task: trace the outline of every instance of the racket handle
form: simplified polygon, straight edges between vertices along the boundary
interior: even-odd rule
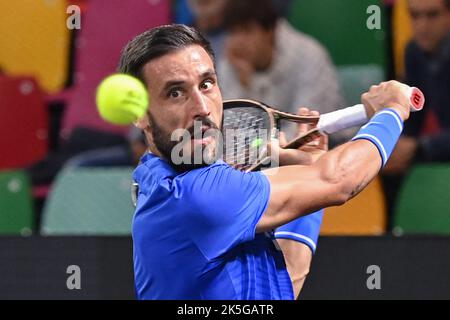
[[[368,120],[365,108],[363,104],[357,104],[357,105],[321,115],[317,127],[322,133],[332,134],[341,130],[365,124]],[[422,110],[426,99],[420,89],[413,87],[409,87],[407,93],[410,97],[410,112],[416,112]]]

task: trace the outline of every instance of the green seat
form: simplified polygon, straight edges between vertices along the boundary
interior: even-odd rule
[[[386,66],[386,51],[387,45],[386,28],[384,24],[387,20],[386,16],[383,11],[384,6],[382,0],[347,0],[343,1],[333,0],[294,0],[289,15],[289,20],[295,27],[304,32],[311,35],[320,41],[329,51],[336,65],[375,64],[382,66]],[[367,20],[371,15],[366,13],[368,7],[375,4],[381,9],[381,29],[371,30],[367,29]]]
[[[394,231],[398,234],[437,234],[450,235],[450,192],[449,188],[450,178],[450,165],[446,164],[435,164],[433,165],[419,165],[414,167],[408,177],[406,178],[399,196],[398,202],[394,218]]]
[[[41,231],[41,235],[129,235],[131,231],[131,223],[134,210],[131,199],[132,168],[79,168],[62,171],[57,178],[45,206],[43,214]]]
[[[28,179],[24,172],[20,171],[5,171],[0,173],[0,234],[5,235],[22,235],[26,236],[32,234],[33,216],[33,208],[30,184]]]
[[[349,65],[336,67],[340,79],[342,91],[348,105],[352,105],[361,103],[361,95],[365,92],[367,92],[371,85],[375,85],[385,80],[384,70],[381,66],[374,64],[370,64],[366,65]]]

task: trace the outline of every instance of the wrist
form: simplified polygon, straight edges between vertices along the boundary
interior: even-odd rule
[[[402,122],[406,121],[409,117],[409,112],[405,112],[405,108],[398,104],[390,104],[389,107],[379,111],[380,112],[384,110],[390,110],[388,109],[395,111],[402,121]]]
[[[376,146],[380,154],[382,161],[382,167],[385,166],[398,140],[403,129],[403,120],[394,108],[387,108],[377,113],[366,125],[362,127],[352,141],[361,139],[370,141]]]
[[[367,114],[367,119],[370,119],[375,115],[376,111],[376,110],[369,105],[363,104],[365,108],[366,116]]]

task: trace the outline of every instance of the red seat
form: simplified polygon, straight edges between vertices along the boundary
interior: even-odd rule
[[[43,158],[47,152],[48,148],[48,117],[43,95],[35,80],[30,77],[16,77],[0,76],[0,169],[9,169],[22,168]]]

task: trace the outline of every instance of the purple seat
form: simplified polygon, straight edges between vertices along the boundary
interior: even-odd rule
[[[100,118],[97,112],[95,102],[95,95],[96,87],[102,79],[116,70],[122,48],[135,36],[150,28],[170,22],[170,0],[133,0],[129,1],[117,0],[91,0],[87,2],[86,11],[81,18],[81,30],[76,42],[75,65],[75,78],[74,85],[68,97],[67,108],[63,121],[62,138],[67,138],[75,127],[87,127],[113,133],[126,134],[128,127],[110,125]]]

